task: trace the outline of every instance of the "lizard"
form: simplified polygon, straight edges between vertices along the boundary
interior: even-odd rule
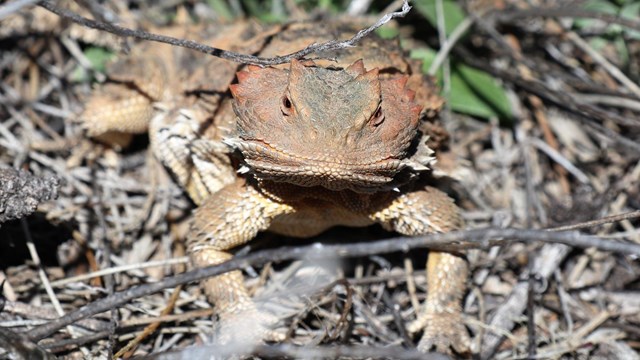
[[[276,66],[241,65],[183,49],[148,43],[133,47],[129,55],[111,65],[108,74],[113,81],[97,88],[80,116],[90,135],[104,140],[106,135],[149,131],[153,151],[197,205],[187,238],[188,252],[194,267],[220,264],[232,258],[231,249],[250,241],[262,230],[295,237],[311,237],[337,225],[360,227],[379,224],[385,229],[407,235],[449,232],[464,227],[459,210],[452,199],[430,182],[438,142],[433,138],[434,121],[443,102],[433,84],[420,71],[420,62],[406,58],[397,41],[368,36],[358,47],[318,54],[315,60],[296,60]],[[433,251],[428,255],[426,303],[408,329],[412,333],[423,331],[418,350],[468,354],[470,341],[462,320],[461,303],[466,287],[468,265],[463,255]],[[324,21],[264,27],[254,23],[231,24],[225,31],[184,27],[155,30],[265,57],[291,52],[312,43],[348,37],[354,30],[354,23]],[[259,311],[248,293],[240,271],[232,271],[204,281],[202,287],[214,307],[220,331],[228,337],[239,337],[238,329],[251,332],[258,339],[283,340],[282,336],[271,329],[274,319]]]

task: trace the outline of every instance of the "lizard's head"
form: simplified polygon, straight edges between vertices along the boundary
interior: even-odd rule
[[[302,186],[321,186],[334,190],[351,189],[357,191],[373,191],[390,186],[397,174],[408,165],[407,152],[416,136],[421,107],[413,101],[415,93],[406,87],[408,77],[404,75],[381,77],[376,69],[366,71],[361,60],[343,69],[317,67],[311,62],[303,63],[293,60],[289,70],[251,66],[237,73],[238,83],[231,86],[237,120],[238,134],[236,138],[226,139],[227,143],[240,151],[251,171],[260,178],[291,183]]]

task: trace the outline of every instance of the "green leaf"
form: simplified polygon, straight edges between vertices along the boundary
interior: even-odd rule
[[[609,1],[605,0],[588,0],[584,5],[584,9],[592,11],[605,13],[610,14],[616,14],[618,11],[618,6],[617,6]]]
[[[115,54],[107,49],[100,47],[88,47],[84,52],[85,57],[88,59],[91,64],[93,69],[98,72],[104,73],[106,70],[106,66],[107,62],[115,58]],[[79,64],[74,70],[71,76],[72,81],[77,81],[79,82],[92,80],[91,74],[90,74],[82,67]]]
[[[605,0],[589,0],[582,5],[583,9],[590,11],[603,13],[608,14],[616,14],[618,11],[618,7],[614,4],[609,1]],[[598,19],[582,18],[576,18],[574,21],[574,26],[578,29],[588,29],[596,24],[602,23]]]
[[[105,72],[106,68],[106,63],[111,60],[115,57],[114,53],[104,48],[100,47],[90,47],[85,50],[84,54],[89,61],[92,65],[93,69],[99,72]]]
[[[451,84],[450,103],[452,108],[460,112],[484,118],[497,117],[503,119],[512,119],[513,115],[510,103],[505,91],[498,83],[495,78],[486,73],[462,64],[457,64],[453,63],[451,77]]]
[[[234,17],[233,13],[225,0],[207,0],[207,4],[212,8],[217,15],[224,19],[228,20],[232,20],[235,18]]]
[[[466,16],[464,11],[454,0],[441,0],[443,4],[443,8],[445,25],[445,31],[447,36],[451,34],[456,27],[464,20]],[[437,28],[438,21],[436,7],[436,0],[414,0],[413,4],[420,14],[421,13],[430,22],[432,26]]]
[[[435,59],[436,55],[435,51],[429,48],[415,48],[410,51],[410,57],[416,59],[422,60],[422,69],[421,69],[423,73],[427,74],[428,71],[431,64]]]
[[[383,26],[375,30],[375,33],[379,36],[384,39],[392,39],[398,36],[400,31],[396,28],[387,26]]]
[[[630,2],[621,9],[620,14],[621,17],[628,18],[632,20],[637,20],[640,16],[640,0],[635,2]],[[624,29],[631,38],[638,40],[640,40],[640,31],[629,29],[625,27]]]
[[[454,111],[482,118],[486,118],[497,117],[503,120],[511,120],[513,116],[510,102],[506,94],[506,92],[492,76],[479,70],[467,66],[458,62],[451,62],[451,84],[448,102]],[[419,59],[423,61],[422,70],[426,74],[429,67],[435,58],[436,54],[433,50],[425,48],[411,50],[410,57]],[[437,74],[439,83],[442,84],[442,70]]]
[[[285,21],[287,17],[283,14],[275,14],[270,11],[271,7],[269,2],[265,2],[254,0],[245,0],[243,3],[246,7],[250,15],[257,18],[262,21],[268,23],[275,23]]]

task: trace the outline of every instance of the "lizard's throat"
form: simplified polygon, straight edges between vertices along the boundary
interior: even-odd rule
[[[406,167],[405,161],[391,158],[385,158],[368,162],[355,161],[332,156],[313,157],[296,154],[279,149],[263,141],[235,138],[224,140],[227,144],[240,151],[249,170],[257,178],[279,182],[284,182],[306,187],[315,186],[320,186],[337,191],[349,189],[359,192],[373,192],[392,188],[400,185],[395,176]]]

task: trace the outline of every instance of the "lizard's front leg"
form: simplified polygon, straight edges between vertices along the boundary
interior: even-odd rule
[[[467,354],[469,350],[470,340],[462,319],[460,304],[465,291],[468,272],[468,265],[465,259],[457,255],[441,252],[430,252],[427,265],[427,298],[424,308],[416,320],[407,327],[411,333],[424,329],[423,335],[418,345],[418,349],[426,352],[435,347],[438,352],[450,353],[452,348],[459,354]],[[399,196],[387,207],[375,213],[372,218],[388,229],[407,235],[421,235],[431,233],[443,233],[462,228],[463,223],[458,208],[446,194],[432,187],[422,189]]]
[[[234,257],[228,250],[251,240],[259,231],[266,230],[274,217],[294,211],[291,207],[271,200],[243,180],[239,179],[234,183],[211,195],[197,210],[188,237],[188,251],[194,266],[203,267],[222,263]],[[204,290],[209,300],[213,305],[219,321],[219,340],[224,343],[230,340],[253,343],[264,338],[279,340],[268,328],[275,319],[259,311],[246,290],[241,271],[236,270],[206,280],[203,284]]]

